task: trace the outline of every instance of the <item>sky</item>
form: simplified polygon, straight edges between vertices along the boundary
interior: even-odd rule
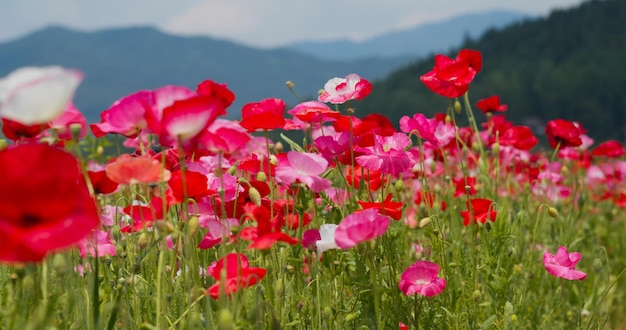
[[[582,0],[310,0],[64,0],[1,0],[0,5],[0,42],[10,40],[50,25],[59,25],[85,31],[116,27],[143,26],[154,26],[169,33],[181,35],[202,35],[234,41],[245,45],[266,48],[277,47],[296,41],[349,39],[359,41],[389,32],[401,30],[467,13],[473,13],[498,9],[513,10],[535,15],[547,15],[552,9],[567,8],[581,4]]]

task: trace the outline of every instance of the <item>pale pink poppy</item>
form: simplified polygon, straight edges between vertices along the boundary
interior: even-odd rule
[[[25,67],[15,70],[5,77],[0,79],[0,116],[10,120],[18,122],[24,125],[44,124],[60,116],[66,108],[67,104],[71,101],[76,90],[83,78],[83,74],[79,71],[56,66],[46,67]]]
[[[566,247],[560,246],[555,256],[549,252],[545,252],[543,262],[546,269],[551,275],[569,280],[584,280],[587,276],[587,274],[581,271],[574,269],[576,265],[582,257],[580,252],[574,252],[568,253]]]
[[[368,81],[355,74],[350,74],[343,78],[336,77],[329,80],[324,86],[324,91],[319,95],[318,100],[322,102],[326,102],[336,104],[341,104],[351,100],[358,100],[362,99],[371,93],[372,89],[372,84]]]
[[[367,209],[365,210],[356,212],[351,214],[344,218],[335,230],[335,241],[338,247],[345,249],[353,247],[362,242],[374,240],[376,238],[383,235],[386,231],[390,223],[390,218],[384,215],[380,215],[376,209]]]
[[[362,148],[363,147],[355,147],[355,151],[363,154],[355,158],[358,164],[367,169],[381,171],[382,173],[391,174],[395,176],[410,169],[412,165],[410,156],[404,149],[409,146],[410,142],[408,138],[404,133],[397,132],[390,136],[382,136],[374,134],[374,146]]]
[[[446,286],[446,280],[438,277],[439,270],[439,266],[433,262],[421,260],[413,264],[406,269],[401,276],[401,280],[399,284],[400,290],[406,295],[413,295],[418,294],[429,297],[440,294]]]
[[[90,236],[83,239],[77,243],[77,248],[78,246],[80,256],[83,258],[90,254],[94,257],[112,256],[116,256],[116,248],[113,242],[110,237],[110,232],[103,231],[99,230],[94,230]]]
[[[331,183],[329,180],[319,176],[328,168],[328,162],[326,159],[319,155],[311,153],[304,153],[293,151],[287,153],[288,164],[278,165],[275,170],[276,177],[276,181],[285,185],[290,185],[298,180],[299,181],[305,184],[314,192],[320,192],[330,187]]]

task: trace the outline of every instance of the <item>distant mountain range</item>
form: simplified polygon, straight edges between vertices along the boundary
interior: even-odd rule
[[[417,37],[421,33],[419,29],[377,37],[371,41],[380,46],[378,55],[357,59],[331,60],[318,58],[316,53],[284,48],[263,50],[247,47],[228,41],[204,37],[183,37],[166,34],[154,28],[144,27],[112,29],[94,32],[81,32],[61,27],[50,27],[37,31],[19,39],[0,44],[0,77],[22,66],[60,65],[81,70],[85,73],[85,79],[76,93],[75,103],[91,122],[99,120],[99,114],[119,98],[142,89],[153,89],[167,84],[184,85],[192,88],[201,81],[207,79],[226,84],[236,95],[236,100],[228,115],[233,118],[239,118],[242,104],[270,97],[283,98],[289,105],[299,102],[284,85],[287,80],[293,81],[297,92],[304,97],[315,97],[316,93],[329,78],[355,73],[371,80],[378,80],[387,76],[392,71],[417,60],[417,53],[391,48],[401,40],[406,44],[404,49],[415,49],[419,52],[432,52],[446,45],[451,47],[456,40],[461,40],[466,31],[471,35],[477,29],[470,29],[468,23],[457,26],[455,38],[447,31],[456,29],[447,26],[452,22],[469,22],[466,16],[440,23],[439,29],[431,24],[424,28],[438,31],[432,45]],[[479,30],[489,26],[497,26],[521,16],[500,11],[500,15],[491,13],[481,20]],[[356,55],[360,51],[348,51]],[[488,16],[492,23],[486,21]]]
[[[421,25],[410,29],[388,33],[360,42],[355,42],[348,40],[340,40],[327,42],[309,41],[297,42],[287,45],[287,48],[328,60],[351,60],[376,57],[383,58],[406,56],[421,57],[436,52],[444,52],[458,46],[467,38],[480,38],[487,30],[501,28],[516,22],[532,18],[530,15],[520,12],[500,10],[467,14],[437,22]]]

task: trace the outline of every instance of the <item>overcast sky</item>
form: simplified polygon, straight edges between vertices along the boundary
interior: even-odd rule
[[[345,38],[361,40],[394,30],[404,29],[466,13],[502,9],[514,10],[537,15],[545,15],[555,8],[566,8],[580,4],[583,0],[308,0],[108,0],[0,0],[0,42],[18,37],[37,29],[53,24],[84,30],[142,25],[150,25],[175,34],[196,35],[206,35],[234,41],[253,46],[272,47],[298,40],[329,40]]]

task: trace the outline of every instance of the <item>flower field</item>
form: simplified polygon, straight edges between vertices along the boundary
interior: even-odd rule
[[[101,122],[89,123],[71,101],[83,77],[77,70],[58,67],[20,68],[0,80],[0,116],[5,139],[0,141],[0,329],[580,329],[626,329],[626,159],[621,141],[595,141],[583,124],[556,117],[539,129],[507,121],[508,105],[495,94],[472,102],[469,95],[472,81],[482,70],[481,52],[463,48],[455,58],[435,55],[433,69],[415,80],[441,96],[443,111],[430,118],[417,111],[392,124],[383,114],[360,115],[349,103],[368,97],[373,84],[356,74],[328,80],[316,100],[301,100],[289,110],[284,100],[269,98],[230,110],[235,94],[224,84],[205,79],[194,89],[171,85],[123,96],[100,114]],[[223,119],[228,112],[240,112],[241,121]]]

